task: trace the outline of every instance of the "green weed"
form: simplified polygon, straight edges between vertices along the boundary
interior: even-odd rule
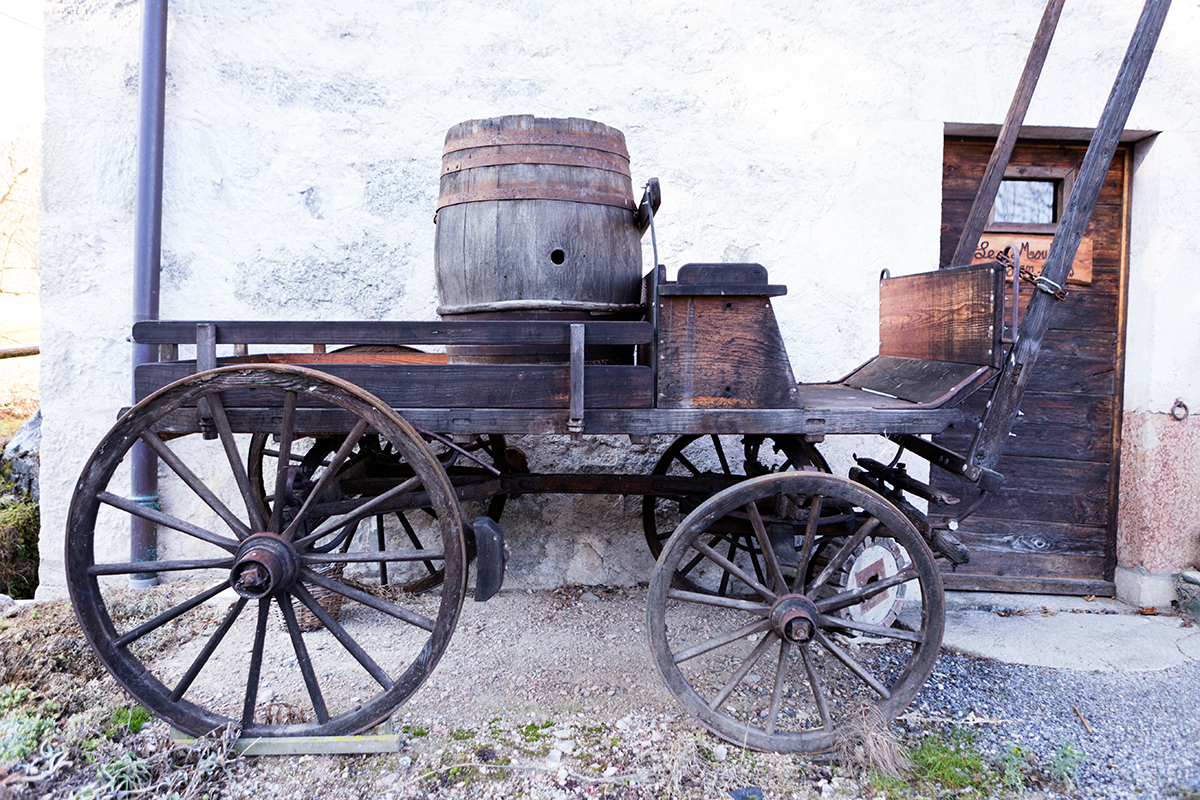
[[[1078,748],[1077,742],[1071,741],[1065,741],[1054,754],[1048,769],[1049,777],[1054,781],[1060,782],[1069,786],[1074,786],[1078,779],[1078,774],[1081,767],[1087,760],[1086,752]]]
[[[138,733],[153,717],[151,713],[140,705],[113,709],[109,714],[105,722],[104,733],[107,738],[115,741],[128,734]]]

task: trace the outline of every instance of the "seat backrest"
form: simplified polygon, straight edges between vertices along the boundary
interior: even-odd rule
[[[907,276],[881,278],[880,287],[880,355],[1000,368],[1002,360],[1004,268],[995,261]]]

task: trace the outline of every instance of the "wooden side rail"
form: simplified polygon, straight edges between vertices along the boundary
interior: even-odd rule
[[[140,344],[193,344],[197,338],[197,324],[215,325],[216,344],[310,345],[317,343],[355,345],[503,345],[518,342],[524,345],[567,346],[571,342],[570,323],[551,321],[344,321],[322,322],[236,321],[145,321],[134,324],[133,339]],[[654,338],[651,323],[635,321],[583,321],[588,345],[632,345],[649,344]]]

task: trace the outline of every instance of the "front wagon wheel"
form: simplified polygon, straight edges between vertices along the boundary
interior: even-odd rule
[[[86,463],[72,499],[67,530],[67,575],[77,617],[101,662],[140,703],[182,731],[199,736],[233,722],[245,736],[345,735],[361,732],[385,720],[418,689],[440,659],[455,628],[466,590],[462,515],[446,474],[419,435],[377,398],[347,382],[296,366],[223,367],[181,380],[144,399],[119,420]],[[294,469],[319,442],[332,442],[328,453],[312,454],[311,480],[294,508],[268,502],[246,474],[250,432],[277,436],[279,456],[261,478],[273,497],[299,491]],[[351,457],[369,441],[386,443],[412,468],[405,478],[369,494],[341,490],[354,471]],[[124,458],[139,439],[158,455],[163,476],[158,507],[130,496]],[[378,576],[385,563],[395,569],[432,563],[445,575],[440,593],[419,598],[380,586]],[[382,550],[375,543],[374,516],[420,508],[424,535],[419,549],[397,535]],[[158,553],[151,562],[128,562],[130,520],[137,516],[155,523],[160,533]],[[135,592],[123,588],[129,575],[158,572],[165,585]],[[204,439],[197,425],[197,403],[205,407],[216,437]]]
[[[770,752],[818,752],[834,747],[838,730],[862,720],[864,712],[889,722],[907,706],[931,672],[940,647],[944,622],[944,592],[931,552],[913,526],[890,502],[871,490],[834,475],[790,471],[751,479],[719,492],[698,506],[669,539],[654,571],[649,593],[648,630],[655,662],[669,690],[704,727],[732,743]],[[721,521],[736,510],[746,515],[765,561],[764,577],[731,561],[722,547]],[[720,594],[681,587],[675,577],[683,564],[693,564],[694,582],[730,580],[729,590]]]

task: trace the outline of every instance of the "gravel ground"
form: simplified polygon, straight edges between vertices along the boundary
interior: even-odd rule
[[[763,797],[793,800],[881,798],[852,771],[827,759],[747,752],[722,742],[694,723],[661,682],[645,641],[645,589],[573,588],[538,592],[507,590],[483,605],[467,601],[460,624],[438,668],[392,723],[405,740],[402,751],[391,755],[260,757],[221,762],[221,777],[208,785],[221,797],[404,800],[411,798],[722,798],[739,789],[761,787]],[[976,749],[997,759],[1017,746],[1043,780],[1055,755],[1067,742],[1085,754],[1074,789],[1042,780],[1021,796],[1027,800],[1054,798],[1200,798],[1200,661],[1149,672],[1091,672],[1023,666],[943,653],[926,687],[892,729],[909,744],[932,732],[950,729],[974,731]],[[32,780],[45,765],[32,756],[25,767],[0,778],[0,797],[72,796],[95,779],[60,773],[52,790],[13,783],[21,772]],[[156,723],[122,746],[142,758],[171,749],[164,724]],[[12,623],[44,626],[61,616],[50,642],[68,635],[67,608],[31,607]],[[110,678],[86,678],[105,705],[124,703]],[[15,641],[29,640],[16,626],[6,633]],[[936,792],[937,798],[967,795]]]
[[[974,725],[982,752],[997,754],[1015,744],[1029,752],[1036,763],[1048,764],[1064,742],[1074,742],[1087,756],[1079,771],[1079,796],[1086,798],[1200,798],[1200,663],[1191,662],[1166,670],[1139,672],[1090,672],[1015,665],[943,653],[931,677],[910,708],[910,716],[961,719],[967,716],[1001,722]]]

